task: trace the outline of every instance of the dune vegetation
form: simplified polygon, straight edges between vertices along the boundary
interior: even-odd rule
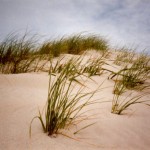
[[[32,124],[33,120],[37,118],[40,120],[44,133],[45,131],[49,135],[60,133],[60,129],[66,129],[69,125],[76,124],[87,119],[81,119],[82,109],[96,102],[91,99],[95,93],[100,90],[87,92],[83,92],[84,87],[85,89],[84,81],[82,81],[82,77],[92,80],[92,76],[100,76],[104,74],[108,76],[108,80],[114,81],[112,104],[111,112],[118,115],[123,114],[125,110],[132,105],[137,104],[145,104],[150,106],[149,99],[145,100],[141,99],[148,93],[144,93],[144,90],[149,89],[150,85],[145,83],[150,79],[150,56],[146,53],[136,54],[134,50],[123,48],[115,52],[111,48],[106,40],[100,36],[92,35],[85,35],[79,34],[54,40],[47,40],[40,44],[36,41],[34,36],[29,36],[26,34],[21,37],[20,36],[11,34],[0,43],[0,74],[10,74],[45,71],[49,74],[49,79],[48,96],[46,104],[44,108],[44,114],[40,109],[38,115],[34,117],[31,123]],[[91,57],[84,62],[84,54],[90,50],[95,50],[101,55],[94,59]],[[107,62],[111,61],[110,56],[115,54],[113,62],[116,67],[120,67],[117,72],[109,69],[105,66],[112,66]],[[80,86],[78,89],[76,94],[72,94],[75,83]],[[129,94],[127,97],[123,96],[127,93],[136,93],[137,90],[141,92],[141,95]],[[66,60],[65,58],[65,54],[72,54],[76,57],[72,57]],[[84,97],[87,100],[83,101]],[[31,132],[31,125],[30,126],[30,134]],[[53,60],[57,57],[56,61]],[[77,79],[81,76],[80,80]]]
[[[36,36],[29,36],[27,32],[22,36],[20,36],[16,34],[11,34],[7,37],[1,42],[0,43],[0,72],[5,73],[22,73],[29,72],[33,71],[36,72],[44,68],[44,64],[38,63],[42,60],[48,60],[48,62],[50,58],[57,57],[61,54],[80,54],[87,50],[89,50],[94,49],[103,53],[107,51],[108,49],[108,42],[102,38],[94,35],[89,35],[83,36],[80,34],[75,35],[68,37],[62,37],[61,39],[45,41],[39,45],[37,39],[36,41]]]

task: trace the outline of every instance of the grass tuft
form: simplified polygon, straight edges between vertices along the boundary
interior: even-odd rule
[[[101,52],[106,52],[108,49],[108,44],[106,40],[101,37],[99,37],[95,35],[86,35],[84,36],[80,34],[78,34],[71,36],[67,37],[63,37],[59,40],[49,41],[44,42],[39,50],[39,53],[42,54],[49,54],[54,57],[58,57],[59,55],[64,53],[73,54],[80,54],[86,50],[90,50],[93,49],[97,50]]]
[[[37,48],[35,44],[35,36],[29,37],[28,33],[26,33],[22,36],[20,36],[16,34],[11,34],[5,39],[0,43],[0,72],[8,74],[9,73],[24,73],[34,71],[38,71],[43,68],[46,63],[41,63],[41,60],[47,60],[46,62],[50,59],[46,56],[45,58],[45,55],[38,55],[36,50]]]
[[[125,98],[124,99],[121,95],[115,94],[114,95],[112,102],[112,106],[111,113],[117,114],[119,115],[121,114],[126,110],[132,105],[139,104],[143,104],[149,106],[150,106],[150,103],[149,102],[150,100],[143,100],[142,99],[145,95],[146,94],[134,96],[135,97],[129,97],[132,95],[130,94]]]
[[[83,69],[83,73],[88,73],[89,78],[90,77],[95,75],[99,75],[99,76],[103,74],[104,71],[102,67],[105,63],[104,58],[103,60],[103,56],[99,57],[98,57],[94,59],[90,59],[89,62],[87,62],[85,66],[84,65],[82,71]]]
[[[54,134],[58,134],[58,133],[62,132],[59,130],[68,128],[70,125],[75,124],[75,121],[81,117],[81,113],[80,113],[86,106],[91,104],[94,103],[90,100],[96,91],[87,93],[83,93],[83,86],[81,86],[75,94],[73,94],[73,90],[75,87],[73,83],[73,80],[68,80],[67,75],[65,71],[62,71],[54,77],[51,73],[50,76],[49,83],[48,96],[48,97],[45,109],[45,114],[43,115],[39,110],[39,115],[31,120],[33,121],[37,117],[40,121],[42,125],[43,131],[49,135],[50,136]],[[30,127],[30,134],[31,132],[31,125]]]
[[[143,54],[141,55],[134,61],[132,65],[128,66],[127,65],[122,69],[116,73],[114,72],[112,72],[112,77],[110,78],[114,78],[116,76],[120,76],[121,78],[120,84],[124,84],[122,85],[128,89],[135,89],[139,90],[145,88],[142,86],[146,86],[144,84],[147,79],[149,79],[150,75],[150,65],[149,67],[150,61],[150,57],[146,55]]]
[[[133,63],[135,55],[135,51],[131,49],[124,47],[117,51],[118,53],[115,59],[114,64],[119,65],[125,65]]]

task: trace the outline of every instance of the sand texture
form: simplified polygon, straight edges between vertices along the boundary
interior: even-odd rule
[[[42,127],[39,120],[35,120],[32,125],[32,138],[29,137],[29,126],[32,118],[38,114],[38,108],[42,110],[46,102],[48,89],[49,75],[43,72],[39,73],[9,74],[8,75],[0,74],[0,150],[102,150],[145,150],[150,150],[150,107],[142,104],[137,104],[132,106],[127,109],[123,115],[119,115],[113,114],[111,112],[111,101],[113,97],[112,91],[114,83],[113,81],[107,79],[107,73],[100,76],[93,76],[91,80],[87,78],[86,84],[88,88],[86,90],[96,89],[104,80],[102,87],[107,87],[100,91],[94,95],[93,99],[98,99],[99,102],[104,101],[110,101],[110,102],[100,103],[95,104],[88,107],[87,109],[92,110],[87,112],[87,116],[93,114],[93,119],[85,121],[83,124],[77,126],[73,126],[68,130],[64,131],[63,133],[73,138],[73,139],[67,137],[63,135],[58,135],[55,137],[50,137],[42,131]],[[82,126],[92,122],[96,122],[95,124],[83,130],[77,134],[73,136],[73,131],[82,127]],[[145,95],[144,99],[150,99],[150,94],[146,96]],[[89,59],[88,58],[90,54],[86,55],[85,59]],[[117,69],[112,67],[109,67],[109,69]],[[136,90],[135,93],[139,93]],[[76,92],[76,89],[73,91]]]

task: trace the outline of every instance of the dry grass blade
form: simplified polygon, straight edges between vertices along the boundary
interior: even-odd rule
[[[80,131],[89,127],[95,124],[96,123],[91,123],[93,124],[90,124],[86,126],[85,126],[77,131],[73,133],[76,134],[80,132]]]

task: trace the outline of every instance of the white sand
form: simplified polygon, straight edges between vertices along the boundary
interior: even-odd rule
[[[89,107],[94,110],[87,113],[87,115],[96,114],[95,119],[87,121],[86,123],[91,123],[96,121],[96,124],[87,128],[79,133],[75,136],[73,136],[71,131],[76,129],[73,126],[69,131],[63,132],[69,135],[76,139],[79,139],[79,141],[74,140],[66,137],[62,135],[59,135],[55,138],[50,137],[43,133],[42,127],[39,120],[35,120],[32,125],[32,138],[29,138],[29,126],[32,118],[38,114],[38,106],[41,111],[47,99],[48,83],[49,78],[47,73],[25,73],[27,74],[0,75],[0,150],[98,150],[102,149],[111,150],[150,150],[150,107],[140,104],[135,105],[130,107],[124,115],[116,115],[111,113],[111,103],[104,103],[96,104]],[[98,93],[93,97],[96,99],[107,100],[111,100],[113,96],[112,91],[114,82],[111,80],[106,80],[102,87],[110,87]],[[90,89],[94,89],[104,81],[107,77],[105,74],[101,76],[95,76],[91,78],[97,82],[95,83],[91,80],[87,80],[87,84]],[[80,125],[76,127],[80,130]],[[145,98],[149,98],[148,96]]]

